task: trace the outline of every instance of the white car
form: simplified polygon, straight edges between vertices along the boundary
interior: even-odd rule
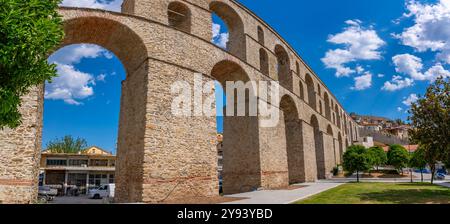
[[[108,198],[113,198],[114,196],[115,188],[115,184],[106,184],[97,188],[89,190],[88,195],[89,198],[97,199]]]

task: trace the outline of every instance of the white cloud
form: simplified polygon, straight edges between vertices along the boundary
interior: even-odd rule
[[[419,58],[413,55],[409,54],[400,54],[393,57],[392,56],[392,60],[396,66],[395,70],[400,73],[408,75],[415,80],[425,80],[425,76],[421,73],[423,66],[421,58]]]
[[[62,64],[76,64],[80,62],[84,58],[89,58],[91,59],[101,57],[105,57],[109,59],[112,59],[112,54],[103,48],[97,45],[89,44],[79,44],[75,45],[71,45],[63,48],[58,51],[49,58],[49,62],[52,63],[56,62]]]
[[[106,80],[105,81],[106,75],[107,74],[101,74],[97,76],[96,79],[98,81],[105,82]]]
[[[408,78],[404,78],[404,79],[400,76],[393,76],[392,80],[390,81],[385,82],[383,88],[382,86],[382,90],[390,91],[394,91],[402,89],[413,85],[414,83],[414,81],[412,79]]]
[[[365,69],[361,66],[358,65],[356,68],[356,72],[359,74],[361,74],[365,72]]]
[[[347,76],[355,72],[355,70],[345,65],[350,62],[354,62],[360,60],[377,60],[381,59],[381,53],[379,49],[386,43],[377,35],[376,31],[371,28],[363,28],[361,25],[361,21],[357,20],[349,20],[345,22],[348,26],[344,28],[344,31],[335,35],[329,35],[328,42],[335,44],[340,44],[345,46],[342,48],[327,51],[325,57],[321,59],[327,68],[336,69],[336,77]]]
[[[450,77],[450,71],[444,69],[444,67],[439,63],[435,65],[427,70],[424,75],[425,76],[427,80],[434,81],[439,77],[447,78]]]
[[[397,107],[397,111],[399,112],[403,111],[403,108],[399,107]]]
[[[228,48],[227,47],[227,44],[229,40],[229,33],[226,32],[222,33],[221,32],[221,25],[219,24],[213,23],[212,28],[213,35],[212,40],[213,43],[218,46],[224,49]]]
[[[439,77],[443,77],[445,78],[450,77],[450,71],[446,70],[439,62],[430,68],[424,73],[422,72],[423,68],[422,60],[414,55],[406,54],[401,54],[393,57],[392,59],[396,67],[395,70],[400,73],[408,75],[414,80],[427,80],[431,82],[435,80]]]
[[[54,78],[51,83],[47,83],[45,93],[45,99],[60,100],[64,100],[67,104],[78,105],[83,104],[76,100],[84,99],[94,94],[93,87],[92,87],[95,83],[93,76],[89,74],[81,72],[77,70],[71,65],[60,64],[56,64],[59,76]]]
[[[61,4],[60,3],[61,6],[74,7],[93,8],[119,12],[121,11],[121,7],[123,0],[63,0]]]
[[[409,18],[413,18],[415,24],[405,29],[401,34],[393,35],[397,38],[401,40],[402,44],[413,47],[416,51],[423,52],[429,50],[439,52],[437,55],[437,59],[449,64],[450,64],[450,0],[441,0],[433,4],[423,4],[417,1],[411,0],[407,3],[408,14],[407,12],[404,17]]]
[[[411,95],[404,99],[404,101],[402,103],[407,106],[410,107],[408,106],[412,106],[410,105],[418,100],[418,96],[415,94],[409,94]]]
[[[380,74],[377,75],[378,78],[382,78],[386,75],[380,73]]]
[[[356,90],[363,90],[371,87],[372,83],[372,74],[368,73],[364,74],[366,75],[359,76],[354,78],[355,84],[355,86],[351,88],[353,89]]]

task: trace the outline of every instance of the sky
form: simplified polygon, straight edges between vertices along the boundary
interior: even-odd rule
[[[348,0],[335,1],[331,0],[304,1],[300,0],[280,0],[275,4],[273,0],[239,0],[269,24],[296,50],[333,93],[347,112],[407,120],[407,111],[411,103],[424,93],[428,85],[439,76],[450,77],[450,0],[366,0],[362,1]],[[82,44],[69,46],[59,50],[49,58],[49,62],[57,64],[59,77],[46,85],[44,112],[44,148],[48,141],[66,135],[85,138],[89,145],[95,145],[114,152],[116,147],[120,98],[121,81],[125,79],[125,72],[119,59],[110,52],[98,46]],[[61,5],[104,9],[119,12],[122,0],[64,0]],[[213,15],[213,42],[222,48],[226,47],[228,36],[226,24],[217,17]],[[221,117],[217,129],[222,130]]]

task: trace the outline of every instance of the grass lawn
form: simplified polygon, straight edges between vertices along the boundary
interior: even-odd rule
[[[450,204],[450,188],[424,183],[348,183],[329,190],[300,201],[296,202],[296,204]]]

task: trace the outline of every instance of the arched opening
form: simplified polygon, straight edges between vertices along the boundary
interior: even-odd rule
[[[280,104],[280,110],[282,111],[284,122],[284,127],[286,139],[286,146],[288,170],[289,182],[291,184],[297,183],[305,181],[304,159],[301,134],[301,122],[295,103],[292,98],[286,95],[282,97]]]
[[[302,100],[305,100],[304,93],[304,87],[302,81],[299,81],[299,92],[300,90],[299,95]]]
[[[313,80],[309,74],[306,74],[305,79],[306,84],[307,86],[308,100],[308,104],[315,110],[317,110],[316,101],[316,95],[314,87],[314,83]]]
[[[318,89],[317,93],[320,98],[321,96],[321,88],[320,84],[317,84],[317,89]]]
[[[336,124],[340,129],[341,125],[340,112],[337,104],[335,106],[336,120]]]
[[[334,139],[333,131],[331,125],[327,125],[327,133],[329,137],[329,138],[332,142],[333,156],[334,156],[335,164],[337,164],[337,157],[336,153],[337,155],[336,148],[336,143]],[[324,146],[324,151],[326,147],[327,146]]]
[[[330,101],[329,96],[327,92],[324,93],[325,109],[325,116],[330,122],[331,120],[331,114]]]
[[[292,90],[292,78],[290,70],[290,61],[289,56],[286,50],[280,45],[276,45],[275,50],[275,54],[277,58],[277,69],[278,79],[280,83],[280,85],[288,89],[288,90]]]
[[[258,42],[262,45],[266,44],[265,43],[264,31],[263,30],[261,26],[258,26],[257,29],[258,38]]]
[[[169,25],[177,29],[190,33],[191,31],[191,12],[189,8],[184,4],[180,2],[171,2],[168,7],[168,19]]]
[[[346,137],[345,144],[346,150],[349,146],[349,143],[347,138]],[[343,154],[342,155],[343,157]]]
[[[300,67],[298,62],[296,62],[296,73],[299,77],[300,75]]]
[[[322,106],[322,102],[323,101],[319,100],[319,113],[322,114],[323,114]]]
[[[258,121],[257,116],[253,116],[249,113],[251,100],[254,96],[254,90],[250,87],[241,92],[229,86],[229,90],[227,90],[227,84],[232,84],[227,81],[235,82],[242,81],[244,84],[250,80],[245,71],[236,63],[229,61],[221,61],[214,66],[211,72],[211,76],[215,78],[221,85],[226,97],[226,108],[223,112],[223,166],[222,177],[223,179],[222,186],[224,194],[230,194],[251,191],[258,189],[261,185],[261,170],[259,146]],[[245,97],[245,116],[237,116],[238,104],[238,96]],[[227,111],[233,104],[233,111]]]
[[[147,60],[148,56],[147,49],[139,35],[126,25],[113,20],[96,17],[83,17],[64,21],[65,38],[60,46],[60,50],[72,49],[71,53],[57,56],[58,50],[50,59],[58,63],[60,76],[52,83],[47,85],[44,119],[44,144],[55,137],[67,134],[86,138],[90,145],[97,144],[103,146],[108,151],[116,151],[117,158],[115,163],[97,161],[93,163],[88,162],[87,166],[106,165],[115,167],[115,173],[101,174],[98,179],[98,173],[67,173],[67,184],[81,185],[86,184],[86,188],[111,179],[116,183],[115,196],[116,202],[135,202],[142,201],[143,187],[143,174],[136,171],[143,162],[143,156],[144,144],[145,122],[140,122],[145,119],[145,113],[148,72]],[[50,119],[65,119],[66,124],[59,122],[55,125]],[[48,128],[54,128],[59,132],[58,136],[54,134]],[[65,104],[61,101],[51,103],[51,99],[64,100]],[[75,164],[85,164],[85,162],[75,161]],[[102,135],[109,135],[108,139],[103,139]],[[79,105],[70,107],[66,104],[74,104]],[[56,104],[64,108],[57,109]],[[95,103],[95,110],[90,108]],[[93,168],[85,172],[93,172]],[[98,104],[104,104],[99,109]],[[85,67],[82,63],[89,63]],[[105,68],[101,65],[106,63]]]
[[[269,74],[269,68],[268,55],[266,51],[265,51],[262,47],[259,52],[260,60],[260,70],[262,74],[267,75]]]
[[[343,142],[342,137],[340,131],[338,134],[338,147],[339,153],[338,160],[339,158],[338,163],[338,164],[342,164],[343,158],[343,152],[344,154],[343,146]],[[348,143],[346,140],[346,144]]]
[[[314,143],[316,157],[317,173],[317,178],[320,179],[325,179],[326,177],[325,162],[325,156],[323,148],[322,132],[321,134],[319,123],[315,115],[312,115],[310,121],[311,126],[313,127]]]
[[[225,49],[232,54],[244,61],[246,61],[246,41],[245,36],[244,25],[241,18],[237,12],[233,8],[226,4],[222,2],[216,1],[210,2],[210,9],[213,14],[213,39],[216,34],[215,30],[218,24],[214,23],[216,16],[220,18],[226,24],[228,33],[221,37],[221,42],[227,47],[220,46]]]

